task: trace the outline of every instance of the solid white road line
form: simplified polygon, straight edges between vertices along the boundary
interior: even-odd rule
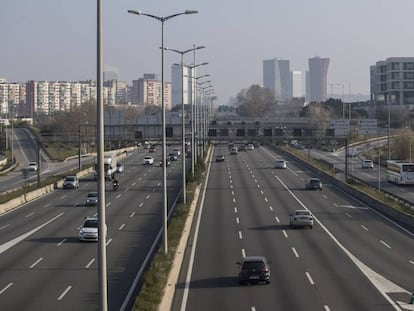
[[[7,250],[25,239],[44,227],[55,220],[63,215],[65,213],[61,213],[56,216],[43,224],[24,234],[20,236],[1,245],[0,246],[0,254],[1,254]]]

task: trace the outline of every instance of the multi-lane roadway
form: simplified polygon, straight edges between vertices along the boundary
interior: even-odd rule
[[[88,176],[80,180],[79,190],[67,190],[59,189],[48,195],[27,204],[0,217],[0,310],[98,310],[98,272],[97,243],[91,242],[81,243],[78,239],[79,228],[86,216],[96,215],[98,209],[94,206],[84,206],[86,194],[97,189],[97,185],[92,176]],[[125,168],[124,173],[116,175],[120,185],[118,190],[114,192],[109,181],[106,185],[107,252],[108,284],[108,310],[119,310],[126,306],[130,293],[130,289],[161,227],[162,221],[162,168],[157,165],[161,157],[160,152],[154,154],[155,164],[146,166],[142,164],[147,151],[142,149],[131,153],[123,162]],[[167,179],[168,189],[168,204],[170,208],[181,189],[181,158],[168,167]]]
[[[224,162],[211,162],[209,166],[202,204],[188,244],[188,250],[176,289],[173,310],[307,310],[414,310],[413,306],[408,304],[414,284],[414,235],[378,214],[369,207],[339,191],[325,181],[322,191],[304,191],[305,180],[313,175],[292,161],[288,162],[287,169],[274,169],[274,164],[279,155],[264,147],[230,156],[226,146],[216,146],[212,159],[219,153],[227,155]],[[265,255],[271,262],[271,284],[240,286],[238,282],[238,262],[243,256]],[[288,215],[296,209],[309,209],[315,216],[314,229],[290,229]]]

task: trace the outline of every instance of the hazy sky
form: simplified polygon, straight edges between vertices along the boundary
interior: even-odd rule
[[[414,56],[414,29],[412,22],[414,0],[210,0],[201,1],[189,0],[103,0],[103,25],[104,63],[119,68],[121,79],[129,84],[146,73],[161,73],[161,23],[148,17],[128,14],[127,9],[140,10],[145,13],[161,16],[168,16],[188,9],[199,10],[198,14],[180,16],[165,22],[164,32],[165,46],[173,49],[184,50],[192,48],[193,44],[207,46],[196,53],[196,63],[209,62],[209,66],[200,66],[197,75],[210,74],[220,104],[225,104],[230,96],[236,96],[240,90],[254,84],[262,84],[262,60],[272,58],[289,58],[291,70],[307,70],[309,57],[318,56],[331,58],[328,73],[328,83],[344,84],[347,95],[350,84],[352,93],[369,94],[369,66],[380,60],[395,56]],[[85,79],[96,79],[96,0],[2,0],[0,4],[0,77],[5,78],[10,82],[33,80],[60,80],[75,81]],[[180,62],[180,55],[166,51],[165,66],[165,80],[171,81],[170,70],[171,64]],[[191,53],[185,56],[185,63],[192,64],[193,58]],[[342,93],[342,86],[334,86],[334,93]],[[328,85],[328,94],[332,88]]]

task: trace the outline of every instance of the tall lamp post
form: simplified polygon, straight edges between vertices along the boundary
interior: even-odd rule
[[[198,111],[198,128],[197,132],[199,137],[200,140],[201,138],[201,142],[198,147],[198,154],[202,156],[204,155],[205,146],[204,127],[205,129],[204,118],[204,98],[200,97],[200,101]],[[211,83],[211,80],[207,80],[199,83],[197,83],[199,88],[204,90],[205,89],[200,87],[207,83]],[[197,78],[201,78],[203,77],[199,77]]]
[[[200,144],[201,134],[201,117],[200,119],[202,109],[201,104],[201,102],[197,104],[198,96],[197,87],[206,83],[210,83],[212,81],[210,80],[202,82],[198,82],[198,80],[206,77],[210,77],[210,74],[206,74],[201,76],[195,77],[195,85],[194,89],[195,97],[195,110],[196,108],[195,115],[195,121],[196,119],[195,126],[195,132],[197,135],[198,140],[196,144],[196,158],[197,158],[196,162],[198,161],[198,157],[202,154],[200,150],[201,148]]]
[[[166,126],[165,117],[165,111],[164,88],[164,22],[170,19],[181,15],[185,15],[199,13],[195,10],[186,10],[186,11],[162,17],[144,13],[140,11],[132,10],[128,10],[128,13],[146,16],[157,20],[161,22],[161,91],[162,113],[162,143],[163,183],[163,243],[164,253],[167,254],[168,252],[167,235],[167,212],[168,208],[167,201],[167,192],[166,169],[166,141],[165,124]]]
[[[182,51],[174,49],[166,48],[164,49],[180,54],[181,56],[181,65],[180,63],[181,69],[181,86],[182,90],[181,94],[182,106],[182,157],[182,173],[183,193],[183,203],[186,204],[186,179],[185,156],[185,119],[184,96],[184,63],[183,58],[184,60],[184,55],[189,52],[200,49],[205,48],[205,46],[198,46],[187,50]]]
[[[195,145],[195,106],[195,83],[196,79],[193,70],[194,69],[200,66],[209,64],[207,63],[209,62],[206,62],[191,66],[186,66],[191,69],[192,88],[191,105],[191,149],[192,161],[191,159],[192,167],[192,176],[194,179],[195,173],[195,169],[194,165],[196,160],[195,155],[195,150],[196,152]]]

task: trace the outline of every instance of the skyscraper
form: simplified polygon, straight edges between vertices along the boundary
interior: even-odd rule
[[[179,105],[181,106],[182,102],[182,97],[184,97],[184,105],[191,103],[191,96],[192,92],[191,85],[191,68],[184,65],[184,76],[182,73],[182,67],[179,65],[172,65],[171,70],[172,92],[172,107]],[[184,85],[184,90],[182,89]]]
[[[305,95],[306,90],[305,89],[305,73],[301,71],[292,71],[292,95],[295,99],[296,98],[304,97]]]
[[[327,99],[327,75],[329,63],[329,58],[314,57],[309,59],[309,95],[308,102],[319,102],[323,101]]]
[[[278,59],[276,57],[275,59],[263,60],[263,86],[271,90],[276,100],[283,101],[287,100],[292,98],[292,81],[290,69],[290,65],[289,60]]]

